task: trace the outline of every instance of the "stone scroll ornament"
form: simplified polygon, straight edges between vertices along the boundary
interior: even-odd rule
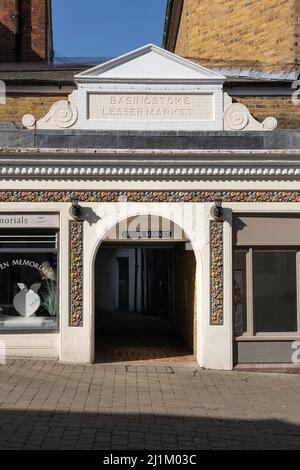
[[[38,129],[48,129],[52,130],[59,129],[67,129],[73,127],[76,122],[78,118],[78,112],[77,108],[75,104],[69,101],[65,100],[61,100],[53,104],[49,112],[41,120],[36,120],[35,116],[28,114],[25,115],[22,120],[22,123],[26,128],[31,129],[37,128]]]
[[[70,286],[70,319],[69,324],[73,327],[83,326],[83,250],[83,222],[79,221],[71,221],[70,224]]]
[[[223,325],[223,223],[220,221],[210,221],[210,310],[211,308],[210,317],[210,324],[219,326]]]
[[[233,103],[232,98],[225,93],[224,96],[224,130],[231,131],[270,131],[274,130],[277,126],[277,119],[274,117],[268,117],[261,123],[254,118],[246,106],[240,103]]]

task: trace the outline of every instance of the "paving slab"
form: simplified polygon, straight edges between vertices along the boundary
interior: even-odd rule
[[[300,449],[300,375],[280,373],[266,373],[251,371],[217,371],[201,370],[195,363],[158,365],[148,364],[120,364],[110,363],[90,365],[65,364],[24,359],[20,360],[9,360],[7,364],[0,366],[0,449],[117,449],[178,450],[195,449]]]

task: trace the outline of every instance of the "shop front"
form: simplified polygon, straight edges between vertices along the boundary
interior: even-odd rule
[[[22,121],[26,129],[0,128],[0,166],[1,172],[0,219],[0,336],[9,357],[45,357],[73,363],[102,361],[103,344],[128,353],[121,356],[127,361],[139,335],[160,338],[160,350],[174,356],[176,352],[168,341],[176,332],[184,345],[182,356],[189,355],[205,368],[231,370],[236,363],[293,363],[296,343],[300,338],[299,298],[300,196],[299,192],[300,134],[296,131],[276,131],[276,118],[270,117],[259,123],[244,106],[234,102],[223,88],[225,77],[151,45],[75,76],[78,87],[67,99],[56,103],[42,119],[27,114]],[[135,351],[143,360],[146,346],[139,344]],[[114,343],[117,332],[123,343]]]
[[[39,351],[43,354],[43,342],[50,357],[58,355],[56,344],[60,325],[59,324],[60,304],[59,300],[60,280],[60,223],[59,214],[50,212],[12,212],[1,212],[0,220],[0,334],[8,354],[21,355],[27,350],[35,353]]]
[[[262,214],[257,215],[237,214],[234,220],[234,230],[235,236],[233,257],[234,283],[233,287],[235,316],[234,324],[235,346],[235,361],[239,363],[254,363],[259,362],[272,363],[291,362],[294,342],[299,334],[299,259],[300,219],[298,214]]]

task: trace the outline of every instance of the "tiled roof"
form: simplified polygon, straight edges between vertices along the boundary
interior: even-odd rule
[[[75,85],[74,75],[96,65],[106,62],[109,58],[57,58],[55,64],[51,65],[45,63],[23,64],[0,64],[0,80],[5,80],[8,84],[11,82],[17,82],[26,84],[26,82],[68,82],[69,85]],[[237,66],[211,66],[203,64],[213,71],[218,72],[227,77],[227,82],[235,81],[240,82],[245,82],[249,81],[254,82],[268,81],[272,82],[291,82],[298,79],[300,72],[296,70],[276,71],[268,71],[253,67]]]

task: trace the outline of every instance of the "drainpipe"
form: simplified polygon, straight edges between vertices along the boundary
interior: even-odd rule
[[[47,0],[47,60],[49,64],[53,63],[54,54],[53,39],[53,31],[52,10],[52,0]]]
[[[165,20],[164,27],[163,36],[162,47],[166,49],[168,48],[169,36],[168,38],[171,25],[172,12],[173,8],[173,0],[168,0],[167,3],[165,16]]]
[[[20,62],[22,59],[22,41],[21,20],[22,16],[21,11],[21,0],[15,0],[15,11],[12,17],[15,23],[15,47],[16,61]]]
[[[141,313],[145,315],[145,275],[144,277],[145,271],[145,258],[144,260],[145,254],[145,249],[143,248],[141,248]]]
[[[184,0],[168,0],[166,10],[163,37],[163,48],[169,50],[170,52],[174,52],[176,45],[177,36],[183,7]]]

